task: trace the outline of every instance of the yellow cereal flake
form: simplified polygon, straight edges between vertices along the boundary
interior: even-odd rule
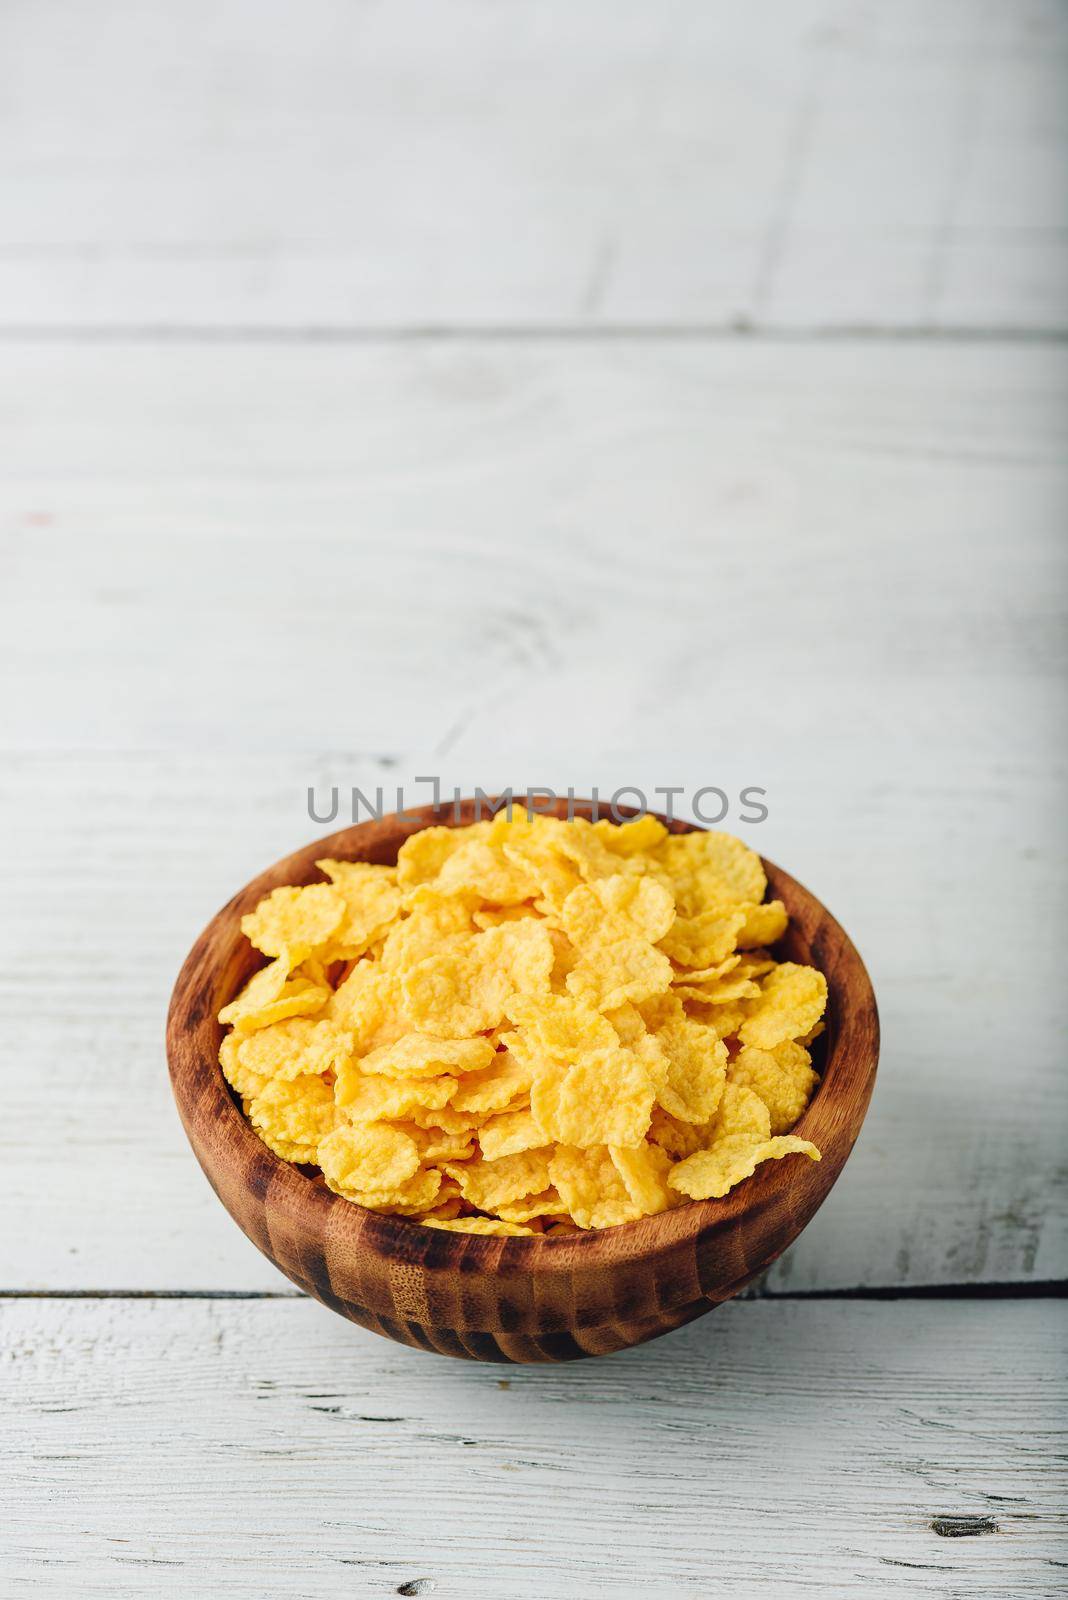
[[[610,1147],[609,1152],[613,1164],[633,1204],[638,1207],[643,1215],[653,1215],[668,1209],[676,1200],[676,1196],[667,1184],[667,1177],[672,1165],[671,1158],[663,1148],[644,1139],[639,1146],[632,1148]]]
[[[561,918],[564,932],[575,946],[609,943],[620,939],[639,938],[653,943],[665,936],[675,920],[674,900],[670,890],[653,878],[615,874],[577,887],[569,894],[562,907]]]
[[[686,1123],[699,1124],[707,1122],[718,1108],[726,1084],[727,1049],[713,1030],[687,1018],[669,1021],[650,1037],[650,1044],[643,1049],[641,1058],[653,1083],[657,1102],[666,1112]]]
[[[273,957],[285,957],[290,967],[296,966],[317,949],[325,945],[341,924],[346,912],[345,900],[328,884],[314,884],[306,887],[280,887],[271,892],[256,908],[241,918],[242,931],[254,947]]]
[[[384,971],[401,973],[449,945],[460,943],[474,931],[473,914],[478,901],[470,895],[443,895],[433,888],[422,886],[408,896],[407,915],[392,925],[383,941],[379,962]]]
[[[744,1133],[755,1135],[762,1139],[770,1137],[770,1113],[758,1095],[747,1086],[728,1083],[725,1087],[715,1116],[709,1125],[709,1136],[707,1142],[711,1143],[722,1136]]]
[[[762,982],[759,998],[748,1003],[746,1016],[739,1033],[742,1043],[770,1050],[785,1040],[795,1040],[807,1035],[821,1019],[828,999],[826,978],[817,970],[792,963],[784,963],[768,973]]]
[[[509,860],[501,849],[484,840],[470,840],[451,853],[434,882],[435,888],[444,893],[471,891],[480,901],[503,907],[516,906],[534,898],[539,886],[520,864]]]
[[[554,953],[547,931],[539,922],[528,920],[506,924],[473,935],[460,946],[427,958],[405,973],[402,982],[406,1010],[417,1028],[442,1037],[466,1038],[495,1027],[503,1020],[508,1003],[516,993],[548,993]]]
[[[268,1078],[285,1080],[308,1074],[321,1074],[334,1069],[346,1057],[348,1048],[345,1034],[328,1021],[294,1017],[259,1029],[243,1038],[238,1048],[238,1058],[244,1069]]]
[[[490,1161],[532,1149],[544,1147],[550,1141],[528,1108],[500,1113],[489,1118],[480,1128],[478,1137],[483,1158]]]
[[[380,970],[377,962],[358,962],[338,986],[324,1013],[325,1018],[347,1034],[353,1053],[363,1055],[396,1042],[411,1030],[411,1025],[404,1013],[400,979],[394,974]]]
[[[573,822],[553,821],[549,823],[554,845],[557,852],[576,866],[582,879],[589,882],[602,877],[613,875],[619,871],[620,857],[606,847],[592,825],[584,819],[576,818]]]
[[[219,1022],[232,1025],[235,1035],[242,1036],[294,1016],[312,1015],[321,1010],[333,993],[328,985],[315,983],[302,976],[284,982],[270,1000],[262,997],[275,987],[274,968],[286,966],[283,957],[254,976],[239,997],[219,1013]],[[257,979],[271,973],[270,981],[257,986]]]
[[[332,991],[328,985],[316,984],[301,976],[286,984],[277,999],[255,1011],[249,1011],[234,1022],[234,1031],[238,1034],[245,1034],[292,1017],[305,1016],[311,1017],[322,1011],[332,995]]]
[[[699,1151],[674,1167],[668,1177],[670,1187],[690,1199],[710,1199],[723,1197],[738,1183],[752,1175],[758,1164],[770,1159],[779,1159],[792,1153],[805,1154],[815,1161],[820,1159],[819,1151],[808,1141],[794,1136],[778,1137],[761,1140],[749,1134],[726,1135],[706,1150]]]
[[[437,1168],[427,1167],[420,1170],[396,1189],[363,1191],[335,1190],[351,1201],[373,1211],[419,1218],[436,1205],[443,1188],[442,1174]]]
[[[820,973],[772,954],[787,930],[786,907],[768,900],[761,859],[741,841],[717,832],[670,833],[652,816],[621,825],[527,815],[520,810],[466,827],[422,828],[403,843],[396,867],[324,857],[317,865],[330,882],[277,888],[242,919],[242,930],[270,960],[221,1011],[220,1068],[264,1142],[286,1161],[319,1167],[329,1188],[353,1204],[456,1232],[563,1237],[656,1215],[689,1199],[718,1199],[765,1161],[799,1151],[818,1159],[815,1148],[791,1133],[819,1083],[806,1047],[822,1031],[827,983]]]
[[[667,837],[655,850],[654,856],[674,884],[681,914],[688,916],[719,906],[762,902],[766,888],[766,878],[758,855],[733,836],[723,833],[699,830]]]
[[[489,823],[481,822],[464,829],[441,826],[428,827],[410,836],[400,848],[397,863],[397,881],[402,888],[410,888],[426,883],[434,883],[451,854],[473,839],[484,837],[489,830]]]
[[[246,1107],[250,1122],[265,1144],[286,1161],[297,1163],[316,1163],[319,1159],[319,1152],[335,1125],[338,1115],[331,1088],[321,1077],[307,1075],[294,1078],[270,1080],[249,1100]]]
[[[526,918],[536,918],[538,914],[533,905],[523,903],[498,907],[490,907],[472,912],[472,922],[476,928],[483,931],[489,928],[499,926],[506,922],[522,920]]]
[[[239,1052],[242,1036],[234,1032],[225,1035],[220,1046],[219,1061],[225,1080],[243,1099],[248,1100],[260,1092],[270,1080],[267,1074],[256,1072],[241,1064]]]
[[[550,1187],[541,1193],[501,1204],[496,1208],[497,1214],[507,1221],[521,1223],[530,1221],[536,1218],[559,1215],[564,1209],[561,1197],[556,1188]]]
[[[383,1123],[340,1125],[324,1139],[319,1149],[319,1162],[328,1186],[340,1194],[376,1192],[395,1196],[420,1168],[419,1152],[415,1141],[406,1134]]]
[[[534,1077],[534,1069],[517,1058],[508,1048],[498,1051],[486,1067],[464,1074],[453,1098],[453,1111],[474,1114],[476,1121],[511,1107],[528,1096]]]
[[[395,868],[364,863],[321,859],[315,864],[329,879],[346,904],[345,918],[331,937],[329,954],[332,958],[352,960],[363,954],[380,934],[388,928],[399,912],[402,899]]]
[[[582,1001],[570,995],[518,996],[509,1003],[507,1016],[523,1029],[522,1038],[528,1039],[538,1047],[537,1058],[566,1065],[595,1048],[610,1048],[617,1042],[614,1030],[608,1019]]]
[[[593,1008],[604,1011],[614,1011],[626,1001],[639,1002],[667,989],[672,980],[672,967],[667,957],[646,940],[639,938],[627,938],[603,945],[593,945],[582,951],[578,961],[566,979],[567,990]]]
[[[606,1146],[586,1150],[558,1144],[549,1164],[550,1179],[571,1218],[582,1229],[609,1227],[636,1220],[643,1214],[641,1208],[632,1200]]]
[[[493,1045],[484,1038],[438,1038],[433,1035],[411,1032],[391,1044],[380,1047],[363,1056],[360,1063],[362,1071],[396,1077],[430,1077],[442,1074],[467,1074],[488,1067],[495,1057]]]
[[[236,1027],[243,1018],[258,1013],[263,1007],[276,1001],[284,988],[289,974],[289,965],[284,957],[280,957],[255,972],[240,994],[219,1012],[218,1019],[224,1025],[232,1024]]]
[[[540,1149],[527,1151],[492,1161],[483,1159],[460,1164],[446,1163],[444,1171],[458,1183],[465,1200],[480,1210],[493,1210],[504,1204],[545,1190],[549,1185],[549,1150]]]
[[[649,1032],[656,1032],[669,1023],[683,1019],[685,1013],[682,1002],[672,990],[666,990],[636,1003],[636,1009]]]
[[[721,1039],[726,1040],[735,1037],[746,1017],[746,1011],[741,1003],[711,1004],[706,1000],[687,996],[685,1000],[685,1013],[692,1020],[699,1022],[715,1031]]]
[[[442,1195],[444,1188],[444,1183],[439,1190],[433,1206],[423,1215],[418,1220],[427,1221],[431,1219],[443,1221],[452,1220],[459,1216],[463,1213],[463,1202],[459,1194],[448,1194],[443,1200]]]
[[[648,1126],[654,1098],[654,1087],[647,1071],[634,1053],[617,1044],[609,1048],[591,1051],[569,1067],[551,1069],[538,1076],[531,1089],[531,1112],[548,1140],[581,1148],[604,1145],[635,1146],[640,1143]]]
[[[439,1165],[447,1161],[465,1161],[477,1153],[473,1130],[450,1133],[432,1126],[423,1128],[409,1118],[396,1124],[413,1139],[419,1150],[420,1158],[424,1165]],[[455,1186],[458,1195],[460,1190]]]
[[[558,914],[570,893],[584,881],[575,863],[546,840],[530,835],[503,843],[502,854],[536,887],[535,905],[545,915]]]
[[[447,1105],[436,1109],[419,1106],[413,1107],[405,1120],[415,1124],[419,1128],[452,1137],[462,1137],[465,1143],[471,1140],[485,1120],[481,1112],[458,1111]]]
[[[626,857],[637,857],[651,852],[667,837],[668,831],[662,822],[650,814],[620,825],[607,818],[601,819],[592,825],[592,832],[604,846],[614,854]]]
[[[470,1216],[465,1218],[444,1219],[435,1216],[423,1218],[424,1225],[432,1228],[468,1234],[492,1236],[529,1236],[533,1234],[533,1230],[525,1226],[496,1218]]]
[[[458,1080],[445,1076],[426,1078],[400,1079],[363,1072],[355,1060],[351,1059],[338,1069],[335,1090],[336,1101],[352,1122],[371,1122],[408,1117],[414,1109],[436,1110],[445,1106],[455,1092]]]
[[[752,1046],[743,1046],[727,1071],[731,1084],[747,1087],[757,1094],[769,1111],[771,1133],[778,1136],[793,1127],[805,1109],[818,1082],[818,1076],[811,1066],[811,1061],[807,1049],[792,1041],[786,1039],[770,1051],[764,1051]]]
[[[648,1136],[649,1140],[659,1146],[675,1161],[679,1161],[706,1147],[709,1140],[708,1125],[690,1124],[671,1116],[658,1105],[653,1108]]]
[[[743,930],[746,920],[746,911],[738,910],[703,912],[691,917],[678,917],[665,934],[660,938],[659,947],[681,968],[702,969],[722,963],[735,949],[739,933]]]
[[[702,973],[686,974],[696,982],[678,982],[674,984],[675,991],[682,998],[712,1005],[725,1005],[747,999],[759,997],[761,991],[757,983],[746,975],[733,972],[723,977],[715,976],[717,969],[713,968]]]
[[[631,1001],[626,1001],[619,1007],[604,1014],[603,1020],[610,1024],[620,1044],[632,1049],[646,1034],[646,1026],[641,1014]]]
[[[782,938],[788,925],[788,916],[783,902],[777,900],[755,905],[745,905],[744,910],[744,922],[738,932],[737,943],[740,948],[747,949],[755,947],[772,945]]]
[[[560,929],[547,922],[546,924],[554,952],[554,962],[550,978],[550,987],[554,994],[561,995],[566,992],[566,980],[569,973],[573,970],[579,959],[579,953]]]
[[[777,963],[764,949],[757,947],[734,956],[734,969],[728,969],[726,963],[721,965],[720,976],[724,976],[727,970],[733,970],[738,976],[753,979],[759,979],[776,967]]]

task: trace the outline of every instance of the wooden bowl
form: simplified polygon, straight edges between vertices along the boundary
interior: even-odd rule
[[[263,1144],[242,1115],[217,1065],[222,1032],[216,1016],[262,961],[240,932],[240,917],[276,886],[319,881],[315,860],[324,856],[392,864],[405,837],[433,823],[460,825],[474,821],[474,802],[365,822],[309,844],[254,879],[217,914],[194,945],[176,981],[168,1016],[167,1045],[172,1088],[189,1141],[218,1197],[252,1242],[301,1288],[356,1323],[409,1345],[458,1357],[503,1362],[557,1361],[617,1351],[681,1326],[737,1293],[796,1238],[829,1192],[857,1138],[874,1085],[879,1043],[878,1014],[868,974],[848,936],[814,896],[774,864],[764,861],[772,895],[786,902],[791,924],[779,953],[824,971],[829,987],[827,1026],[813,1053],[823,1081],[794,1131],[818,1145],[823,1161],[768,1161],[722,1200],[696,1201],[633,1223],[576,1236],[490,1237],[427,1229],[404,1219],[372,1213],[330,1192],[320,1175],[282,1161]],[[589,802],[574,802],[575,814],[591,816]],[[689,831],[689,825],[675,820],[671,831]]]

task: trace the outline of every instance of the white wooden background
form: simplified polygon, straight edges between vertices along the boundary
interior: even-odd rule
[[[1066,9],[1033,1],[539,0],[228,0],[9,0],[0,15],[0,871],[1,875],[0,1392],[9,1469],[0,1593],[40,1595],[711,1595],[1046,1596],[1064,1590],[1065,1260],[1063,736],[1068,288]],[[183,1141],[167,1088],[161,1030],[170,983],[199,926],[251,873],[312,835],[306,787],[411,785],[424,772],[456,785],[762,785],[771,815],[748,835],[836,909],[871,966],[885,1022],[881,1078],[861,1143],[826,1208],[752,1296],[642,1351],[549,1372],[469,1367],[390,1346],[297,1297],[219,1209]]]

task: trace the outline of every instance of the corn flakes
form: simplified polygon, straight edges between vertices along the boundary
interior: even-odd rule
[[[220,1067],[264,1143],[288,1162],[318,1166],[331,1190],[358,1205],[459,1234],[557,1237],[632,1222],[693,1200],[718,1200],[765,1162],[796,1154],[819,1160],[816,1146],[792,1133],[819,1082],[809,1049],[822,1030],[828,988],[823,974],[774,954],[789,925],[783,902],[767,900],[763,865],[741,841],[717,832],[670,833],[657,818],[592,823],[518,814],[468,826],[425,828],[406,839],[394,867],[324,858],[317,865],[328,881],[276,889],[242,919],[242,931],[269,960],[221,1011]]]

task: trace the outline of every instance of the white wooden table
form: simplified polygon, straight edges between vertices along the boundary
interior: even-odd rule
[[[1064,182],[1066,12],[1054,3],[518,0],[232,1],[96,0],[75,7],[10,5],[0,21],[0,623],[3,883],[0,1324],[7,1475],[0,1590],[4,1595],[451,1596],[1046,1596],[1063,1592],[1065,1367],[1063,656],[1068,189]],[[763,786],[771,815],[747,836],[818,891],[855,936],[876,980],[886,1041],[873,1111],[849,1168],[821,1215],[750,1296],[668,1339],[611,1359],[540,1371],[470,1366],[387,1345],[298,1296],[233,1228],[185,1147],[166,1084],[161,1021],[176,968],[202,922],[252,872],[313,834],[307,786],[395,786],[433,772],[448,786]]]

